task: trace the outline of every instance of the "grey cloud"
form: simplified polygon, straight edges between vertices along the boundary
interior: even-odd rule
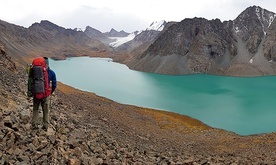
[[[146,22],[132,15],[119,13],[113,13],[111,9],[105,8],[97,9],[99,8],[94,8],[86,6],[83,6],[71,13],[66,15],[63,19],[64,20],[60,20],[64,26],[73,28],[76,27],[85,28],[86,26],[90,26],[104,32],[110,31],[111,27],[117,30],[118,31],[123,30],[128,32],[132,32],[136,30],[140,30],[144,29],[150,25]]]

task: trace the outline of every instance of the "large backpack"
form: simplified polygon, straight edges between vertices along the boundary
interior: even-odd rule
[[[42,99],[48,97],[51,93],[51,91],[48,78],[48,74],[47,65],[45,59],[42,57],[38,57],[40,58],[35,58],[32,63],[32,66],[30,70],[31,77],[33,78],[32,89],[33,96],[37,99]]]

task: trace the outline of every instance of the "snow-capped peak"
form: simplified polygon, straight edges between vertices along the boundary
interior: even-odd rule
[[[109,45],[112,47],[117,47],[125,43],[134,39],[135,35],[135,33],[132,33],[127,36],[125,37],[108,37],[111,39],[115,39],[115,41],[110,43]]]
[[[76,28],[73,30],[78,31],[79,31],[83,32],[82,28]]]
[[[145,30],[151,30],[162,31],[164,28],[166,23],[167,22],[163,20],[161,21],[156,21],[152,23],[151,23],[150,27]]]

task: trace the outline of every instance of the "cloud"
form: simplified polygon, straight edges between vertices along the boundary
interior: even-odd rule
[[[53,20],[58,22],[62,25],[66,27],[76,27],[76,26],[83,29],[87,26],[90,26],[104,32],[110,31],[112,27],[118,31],[119,31],[123,30],[128,32],[132,32],[135,30],[140,30],[144,29],[150,25],[150,24],[144,21],[132,14],[127,14],[116,12],[115,13],[112,9],[106,8],[97,8],[86,6],[81,6],[61,19],[56,19],[53,16]]]
[[[42,20],[48,20],[60,26],[67,28],[74,28],[76,27],[84,29],[86,26],[90,26],[104,32],[108,31],[113,28],[119,31],[124,30],[128,32],[132,32],[136,30],[140,30],[144,29],[149,26],[151,22],[146,21],[129,12],[129,13],[125,12],[128,10],[118,10],[121,8],[114,8],[106,7],[103,5],[97,3],[92,5],[89,3],[85,4],[81,4],[71,3],[71,1],[65,2],[59,1],[55,2],[52,0],[42,3],[35,1],[30,0],[25,3],[19,1],[17,4],[11,2],[14,0],[9,0],[7,4],[8,9],[4,11],[1,8],[0,13],[1,19],[8,22],[27,27],[36,22],[40,22]]]
[[[2,20],[9,21],[12,23],[15,23],[27,27],[31,25],[33,23],[41,20],[46,19],[53,17],[61,17],[75,8],[76,8],[77,4],[70,1],[66,2],[62,1],[50,0],[45,1],[29,0],[22,1],[8,0],[3,0],[5,1],[0,11],[0,16]]]
[[[90,26],[104,32],[109,31],[112,27],[119,31],[124,30],[130,32],[147,28],[151,22],[163,20],[170,21],[180,21],[186,18],[203,17],[207,19],[213,19],[218,18],[222,20],[222,21],[235,19],[243,10],[250,6],[256,5],[271,11],[275,12],[276,0],[204,0],[172,0],[168,1],[152,0],[140,0],[135,2],[127,0],[118,0],[114,1],[108,0],[79,0],[75,1],[55,0],[40,1],[34,0],[26,0],[22,1],[12,0],[2,0],[4,5],[0,11],[0,19],[19,25],[27,27],[35,22],[39,22],[42,20],[48,20],[60,26],[67,28],[85,28],[86,26]]]

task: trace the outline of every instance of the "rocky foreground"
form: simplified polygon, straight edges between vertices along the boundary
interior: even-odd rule
[[[51,126],[47,132],[41,129],[37,130],[32,130],[31,126],[32,104],[32,100],[26,97],[26,82],[27,76],[23,73],[14,73],[0,66],[0,137],[1,141],[0,148],[0,164],[68,164],[75,165],[82,164],[86,165],[91,164],[275,164],[276,160],[276,133],[243,137],[223,130],[211,128],[201,122],[191,118],[172,113],[125,105],[120,104],[94,94],[77,90],[73,88],[60,83],[58,84],[58,88],[51,100]]]

